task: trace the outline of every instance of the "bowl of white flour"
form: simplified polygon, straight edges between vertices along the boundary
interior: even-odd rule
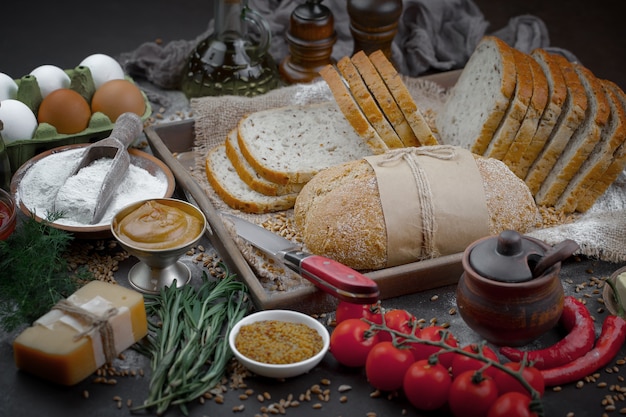
[[[137,201],[155,198],[168,198],[172,196],[175,186],[174,176],[167,165],[152,155],[133,148],[129,149],[131,163],[123,180],[117,189],[102,219],[97,224],[90,224],[90,220],[96,205],[98,193],[103,179],[113,160],[106,158],[98,159],[73,176],[69,176],[73,167],[79,160],[88,144],[74,144],[51,149],[35,156],[22,165],[13,175],[11,189],[22,212],[28,216],[33,216],[39,221],[50,221],[51,226],[71,232],[78,238],[106,238],[111,237],[110,223],[114,215],[120,208]],[[59,212],[54,206],[57,198],[72,204],[63,204],[63,211]],[[67,182],[71,183],[62,187]]]

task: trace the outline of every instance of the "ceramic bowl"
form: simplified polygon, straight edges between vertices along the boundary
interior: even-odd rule
[[[163,288],[175,285],[179,287],[186,285],[192,278],[191,269],[178,259],[202,239],[207,226],[207,221],[201,210],[187,202],[170,198],[162,198],[139,201],[128,205],[117,212],[112,219],[110,228],[113,235],[123,249],[140,261],[131,268],[128,274],[129,283],[135,289],[141,292],[151,294],[158,294]],[[150,248],[128,239],[121,231],[120,221],[149,201],[181,211],[188,215],[196,218],[201,226],[197,229],[192,229],[193,233],[184,233],[184,241],[177,241],[175,245],[171,245],[170,237],[164,233],[162,240],[154,243],[167,243],[164,248]]]
[[[235,324],[229,335],[229,345],[235,356],[243,366],[257,375],[274,378],[285,378],[294,377],[308,372],[321,362],[329,348],[330,338],[328,330],[317,320],[308,315],[296,311],[288,310],[264,310],[248,315]],[[295,323],[302,323],[316,330],[322,338],[323,344],[322,349],[311,358],[298,362],[290,364],[271,364],[265,363],[251,359],[243,355],[235,346],[235,340],[241,327],[252,323],[265,320],[273,320],[290,322]]]
[[[28,217],[33,216],[38,221],[43,221],[42,217],[43,213],[32,213],[32,209],[26,206],[19,197],[20,186],[23,178],[33,166],[44,159],[55,153],[68,151],[88,146],[90,143],[61,146],[41,153],[30,159],[19,168],[12,177],[11,190],[22,213]],[[166,164],[154,156],[145,152],[132,148],[129,151],[132,164],[144,169],[155,176],[162,177],[167,184],[166,190],[162,196],[155,196],[168,198],[172,196],[175,188],[175,182],[174,175]],[[110,221],[94,225],[76,226],[55,222],[51,223],[52,227],[70,232],[77,238],[90,239],[96,239],[109,238],[112,236],[110,228]]]
[[[0,188],[0,204],[3,210],[0,212],[0,216],[3,216],[0,220],[0,240],[5,240],[11,235],[14,230],[16,226],[17,218],[17,210],[15,202],[11,194],[4,190]],[[8,210],[8,214],[4,213],[7,208]]]

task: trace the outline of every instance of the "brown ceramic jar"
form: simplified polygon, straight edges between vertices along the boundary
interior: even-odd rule
[[[456,299],[459,312],[468,326],[479,334],[486,340],[497,345],[520,346],[531,342],[554,327],[558,322],[563,308],[564,292],[559,276],[561,262],[557,262],[536,278],[529,276],[521,278],[524,273],[521,263],[527,262],[528,273],[532,273],[532,265],[551,247],[536,239],[521,236],[515,232],[507,231],[504,238],[521,239],[517,244],[521,245],[517,254],[501,253],[494,248],[494,239],[502,239],[502,235],[483,238],[471,244],[465,251],[462,260],[464,271],[459,281],[456,292]],[[486,270],[500,274],[505,276],[491,276]],[[522,272],[516,278],[515,269]]]

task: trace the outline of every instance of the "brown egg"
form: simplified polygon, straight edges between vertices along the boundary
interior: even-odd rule
[[[38,110],[38,114],[37,118],[39,123],[47,123],[55,127],[58,133],[65,134],[75,134],[84,130],[88,127],[91,115],[91,110],[87,101],[78,92],[66,88],[62,88],[54,91],[47,95],[42,101]]]
[[[116,79],[107,82],[100,86],[95,92],[92,98],[91,107],[92,113],[101,112],[109,117],[112,122],[116,121],[118,116],[126,112],[131,112],[141,116],[144,114],[146,107],[143,95],[137,86],[133,83],[125,79],[124,80]]]

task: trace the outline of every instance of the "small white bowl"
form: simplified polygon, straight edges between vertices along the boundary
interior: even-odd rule
[[[229,335],[229,345],[235,356],[239,361],[243,365],[249,370],[257,375],[274,378],[287,378],[297,376],[305,373],[309,371],[319,364],[329,349],[330,337],[328,330],[319,321],[308,315],[299,312],[288,310],[264,310],[248,315],[235,324]],[[238,351],[235,345],[235,339],[241,327],[256,322],[267,320],[274,320],[295,323],[302,323],[307,325],[318,332],[322,339],[323,345],[320,351],[312,357],[302,361],[290,364],[269,364],[250,359]]]

